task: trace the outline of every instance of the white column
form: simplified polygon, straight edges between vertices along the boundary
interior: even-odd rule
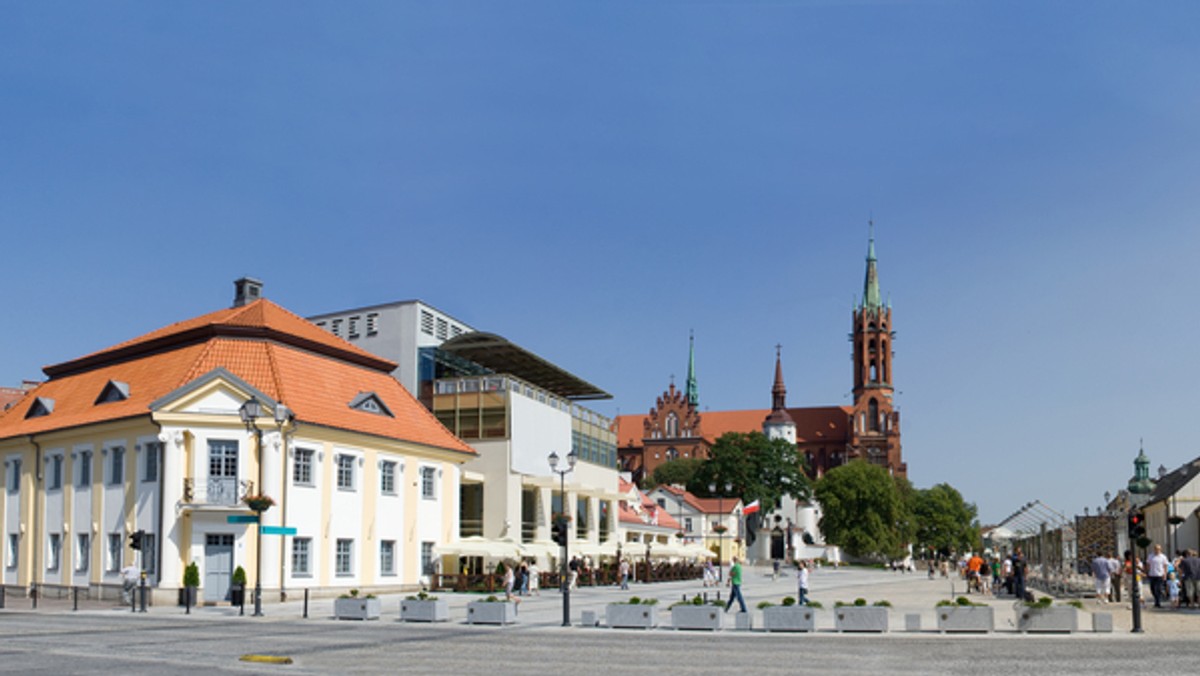
[[[277,504],[262,514],[262,525],[279,526],[282,522],[282,483],[283,449],[281,437],[278,432],[264,432],[262,436],[263,447],[261,455],[262,469],[262,485],[257,492],[272,497]],[[262,535],[262,579],[264,589],[278,589],[280,585],[279,568],[285,537],[277,535]]]
[[[163,533],[159,534],[162,546],[162,552],[159,588],[176,589],[182,587],[183,569],[186,564],[182,557],[187,545],[183,540],[183,523],[180,507],[183,498],[185,442],[185,431],[175,428],[163,427],[158,440],[164,444],[161,461],[163,504]],[[107,544],[102,529],[92,535],[101,539],[102,547],[92,551],[106,552]]]

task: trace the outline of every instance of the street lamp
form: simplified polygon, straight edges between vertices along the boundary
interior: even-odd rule
[[[569,543],[570,536],[566,519],[566,511],[565,476],[573,470],[577,461],[577,454],[572,450],[567,456],[567,466],[563,469],[558,469],[559,459],[557,453],[553,452],[547,457],[552,472],[560,475],[560,500],[561,514],[559,518],[562,529],[562,553],[560,571],[563,599],[563,627],[570,627],[570,616],[569,603],[570,589],[568,569]]]
[[[718,492],[718,488],[723,488],[722,492],[718,494],[718,510],[720,514],[720,519],[718,522],[718,581],[723,582],[723,560],[724,556],[723,542],[723,538],[725,527],[723,520],[724,515],[723,508],[723,496],[732,490],[732,484],[726,481],[723,486],[719,486],[715,483],[710,483],[708,487],[710,494]]]
[[[255,433],[258,468],[258,492],[262,495],[263,479],[262,434],[256,422],[262,413],[262,406],[256,397],[252,396],[239,407],[239,414],[248,431]],[[263,615],[261,606],[262,550],[261,542],[262,532],[262,512],[256,510],[258,517],[256,540],[256,561],[254,603],[254,616],[259,617]]]

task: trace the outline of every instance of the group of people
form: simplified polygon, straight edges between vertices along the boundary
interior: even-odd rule
[[[966,581],[968,593],[973,592],[998,595],[1002,592],[1023,600],[1026,596],[1026,581],[1028,565],[1020,547],[1016,547],[1011,555],[1002,557],[976,553],[960,558],[957,563],[959,577]],[[948,559],[936,560],[931,558],[927,562],[928,577],[933,580],[940,570],[941,577],[949,577],[951,563]]]
[[[540,572],[535,561],[522,561],[515,567],[506,561],[503,565],[503,582],[506,600],[520,604],[520,596],[540,595]]]
[[[1200,557],[1194,549],[1177,552],[1173,560],[1163,552],[1162,546],[1156,544],[1144,561],[1136,559],[1131,551],[1125,551],[1124,562],[1119,561],[1114,554],[1109,556],[1102,554],[1095,556],[1091,563],[1091,572],[1094,578],[1097,598],[1101,603],[1113,601],[1119,602],[1121,590],[1120,581],[1123,575],[1126,582],[1126,591],[1132,599],[1132,585],[1136,583],[1134,576],[1139,580],[1144,576],[1149,582],[1150,597],[1155,608],[1163,608],[1165,603],[1174,608],[1189,608],[1200,607]]]
[[[735,601],[737,602],[741,613],[746,613],[747,609],[741,589],[743,577],[741,560],[735,555],[731,560],[731,564],[727,583],[730,587],[730,596],[725,608],[726,613],[731,609]],[[797,560],[797,603],[802,606],[808,604],[809,580],[809,563],[804,560]]]

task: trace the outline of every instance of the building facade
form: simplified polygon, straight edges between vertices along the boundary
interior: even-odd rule
[[[239,279],[234,306],[169,326],[112,347],[44,369],[48,378],[0,417],[0,450],[6,491],[0,507],[5,584],[85,586],[101,592],[120,586],[122,568],[132,564],[145,571],[155,602],[176,602],[186,565],[196,563],[201,577],[199,600],[215,604],[228,600],[233,570],[244,567],[251,587],[260,581],[268,599],[304,588],[327,594],[350,588],[412,588],[434,564],[434,548],[453,538],[457,528],[460,465],[476,456],[390,376],[396,365],[349,344],[261,297],[261,283]],[[247,498],[266,495],[275,505],[258,515],[249,508]],[[279,533],[259,536],[254,517]],[[130,534],[143,532],[140,552],[130,548]]]

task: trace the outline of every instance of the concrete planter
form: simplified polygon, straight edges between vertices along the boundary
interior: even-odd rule
[[[816,610],[803,606],[772,606],[763,609],[762,614],[764,630],[769,632],[773,631],[788,632],[810,632],[815,631],[815,620]]]
[[[516,606],[514,602],[499,601],[495,602],[479,601],[468,602],[467,611],[467,624],[494,624],[503,625],[516,623]]]
[[[716,631],[722,628],[723,607],[714,605],[702,605],[698,606],[688,604],[671,607],[672,625],[675,629]]]
[[[942,606],[936,608],[938,630],[943,633],[952,632],[978,632],[989,633],[994,630],[994,611],[993,607],[977,606]]]
[[[1070,606],[1052,606],[1044,608],[1032,608],[1019,603],[1016,608],[1016,622],[1018,631],[1024,633],[1030,632],[1039,633],[1070,633],[1078,630],[1078,610]]]
[[[838,632],[887,632],[889,624],[889,608],[880,606],[843,606],[834,609],[836,620],[835,625]]]
[[[407,600],[401,600],[400,619],[407,622],[444,622],[449,620],[448,602],[444,599],[424,600]]]
[[[631,604],[613,603],[607,605],[605,617],[607,626],[615,628],[635,628],[648,629],[658,626],[657,605],[637,605]]]
[[[379,619],[381,612],[381,601],[377,598],[339,598],[335,600],[334,612],[337,619],[363,620],[370,620]]]

